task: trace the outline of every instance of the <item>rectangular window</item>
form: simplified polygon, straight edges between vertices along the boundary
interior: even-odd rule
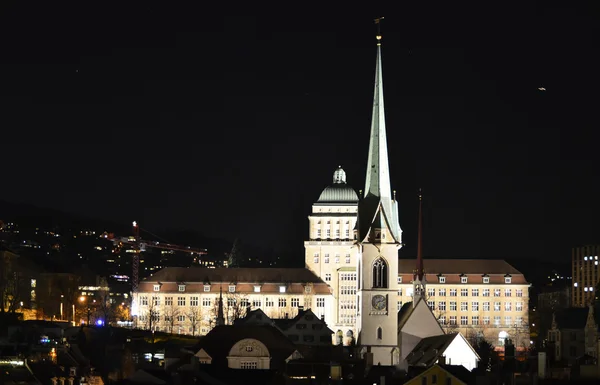
[[[438,310],[443,311],[447,310],[446,309],[446,302],[444,301],[440,302],[438,302]]]
[[[204,292],[210,292],[211,286],[209,285],[204,285]]]
[[[500,297],[501,295],[501,289],[497,288],[495,289],[494,290],[494,297]]]
[[[308,285],[304,288],[305,293],[310,294],[312,291],[312,287]]]
[[[451,297],[456,297],[457,295],[457,289],[450,289],[450,293],[449,293]]]
[[[398,291],[398,296],[402,296],[403,291],[402,288],[399,288]]]
[[[160,285],[153,285],[154,291],[156,292],[160,291]]]
[[[437,279],[439,279],[439,283],[443,284],[444,283],[446,282],[446,277],[441,276]]]
[[[330,273],[326,273],[325,276],[325,280],[326,282],[330,282],[331,280],[331,275]]]
[[[335,263],[338,264],[340,263],[340,259],[339,255],[336,255],[335,259]]]
[[[265,306],[268,307],[274,307],[274,301],[272,299],[266,298],[265,299]]]
[[[192,296],[190,299],[190,306],[198,306],[199,304],[199,297],[196,296]]]
[[[435,302],[433,301],[427,301],[428,306],[431,310],[435,310]]]
[[[350,254],[347,254],[345,258],[345,262],[346,264],[350,264],[351,263],[351,259]]]
[[[479,316],[472,316],[472,320],[471,324],[474,325],[479,325]]]
[[[329,256],[326,254],[324,258],[324,262],[325,264],[329,264]]]
[[[31,288],[36,288],[37,284],[37,280],[35,279],[31,279],[31,280],[30,284]]]
[[[494,325],[496,326],[500,326],[501,322],[501,317],[499,316],[494,316]]]
[[[505,297],[511,297],[511,289],[505,289]]]
[[[242,361],[240,364],[240,368],[248,370],[249,369],[257,369],[257,362],[255,361]]]
[[[456,316],[450,316],[449,319],[449,324],[453,326],[457,325],[457,320]]]
[[[319,258],[317,255],[315,258],[314,256],[313,262],[316,264],[320,263],[319,262]]]
[[[183,315],[178,315],[177,317],[177,321],[180,322],[184,322],[185,320],[185,316]]]
[[[512,309],[512,303],[510,302],[505,302],[505,311],[511,311]]]
[[[256,299],[253,299],[252,304],[253,307],[256,308],[260,308],[262,306],[261,303],[262,302],[260,298]]]
[[[439,289],[439,296],[445,297],[446,295],[446,289]]]
[[[317,229],[317,238],[321,238],[321,229]]]
[[[435,289],[433,288],[429,288],[428,291],[428,296],[431,297],[435,296]]]
[[[402,276],[398,276],[397,283],[402,283]]]
[[[523,312],[523,302],[516,302],[515,305],[515,311],[521,312],[522,310]]]
[[[160,306],[160,297],[154,297],[153,296],[152,301],[155,307],[156,306]]]
[[[521,289],[516,289],[516,297],[523,297],[523,290]]]
[[[464,326],[468,325],[468,316],[461,316],[461,326]]]
[[[483,283],[485,284],[489,284],[490,280],[490,278],[488,277],[483,277]]]
[[[464,312],[468,311],[468,302],[464,301],[462,302],[461,303],[461,311]]]
[[[456,311],[457,309],[457,305],[455,301],[450,301],[450,311]]]
[[[178,297],[177,305],[180,306],[184,306],[186,305],[186,301],[185,297]]]
[[[170,297],[165,297],[165,305],[168,306],[172,306],[173,304],[173,297],[169,296]]]
[[[325,299],[323,298],[317,298],[316,303],[316,307],[319,307],[324,308],[325,306]]]
[[[494,302],[494,311],[500,311],[501,309],[501,302]]]
[[[285,298],[280,298],[279,297],[278,302],[279,307],[287,307],[287,299]]]
[[[331,235],[331,231],[330,229],[326,229],[326,237],[329,239]]]
[[[468,296],[468,289],[461,289],[461,296]]]
[[[336,239],[339,239],[340,237],[340,230],[338,229],[336,229]]]
[[[300,305],[300,303],[299,298],[291,298],[291,306],[294,307],[299,307]]]
[[[140,304],[143,306],[147,306],[148,304],[148,297],[144,296],[140,297]]]
[[[286,286],[280,286],[279,288],[279,292],[281,293],[285,293],[286,291]]]
[[[515,322],[517,326],[521,326],[524,325],[523,317],[519,316],[517,317],[516,318]]]
[[[483,302],[483,311],[490,311],[490,302]]]
[[[511,277],[505,277],[505,284],[510,284],[511,282]]]
[[[235,293],[236,289],[236,286],[234,285],[229,285],[228,290],[231,293]]]
[[[489,288],[485,288],[484,290],[483,288],[482,296],[487,297],[491,296],[490,295],[490,290]]]
[[[178,285],[178,291],[180,292],[184,292],[185,290],[185,285]]]
[[[464,276],[462,277],[461,278],[461,283],[467,283],[468,279],[468,277]]]
[[[205,307],[210,307],[211,305],[211,299],[209,298],[203,298],[202,301],[202,306]]]
[[[261,290],[261,286],[257,285],[254,286],[254,291],[255,293],[259,293]]]
[[[483,325],[490,325],[490,317],[488,316],[484,316],[483,319]]]
[[[440,316],[439,318],[439,322],[441,325],[445,325],[446,323],[446,316]]]
[[[476,297],[479,296],[479,289],[475,288],[476,289],[472,289],[472,296]]]
[[[348,228],[345,230],[345,234],[346,238],[349,238],[350,234],[350,230]]]
[[[510,316],[505,316],[505,326],[511,326],[512,324],[512,317]]]
[[[472,302],[472,311],[479,311],[479,302]]]

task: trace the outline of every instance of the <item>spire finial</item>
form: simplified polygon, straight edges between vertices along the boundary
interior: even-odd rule
[[[417,276],[419,280],[422,280],[424,273],[423,263],[422,248],[422,190],[420,187],[418,193],[419,203],[419,207],[418,230],[418,234],[417,257]]]
[[[378,42],[378,46],[379,45],[382,38],[380,24],[381,26],[381,21],[385,18],[383,17],[378,17],[380,18],[375,18],[374,21],[377,27],[377,33],[376,38]]]

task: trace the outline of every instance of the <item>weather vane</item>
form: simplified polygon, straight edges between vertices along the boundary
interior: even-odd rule
[[[379,42],[382,38],[380,25],[382,20],[385,18],[383,17],[378,17],[380,18],[375,18],[374,21],[377,27],[377,33],[376,37]]]

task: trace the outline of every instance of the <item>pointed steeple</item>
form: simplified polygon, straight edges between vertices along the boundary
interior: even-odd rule
[[[218,311],[216,323],[217,326],[224,325],[225,325],[225,323],[223,309],[223,308],[222,287],[220,287],[220,292],[218,304]]]
[[[422,230],[422,192],[419,188],[419,196],[418,194],[419,202],[418,233],[417,256],[416,267],[414,272],[413,281],[413,306],[417,306],[416,305],[420,298],[426,300],[426,278],[424,268],[423,259]]]
[[[368,235],[370,229],[388,229],[391,237],[386,238],[386,242],[401,243],[401,231],[398,220],[397,203],[391,189],[385,119],[382,71],[382,63],[380,22],[382,18],[374,20],[377,26],[377,47],[374,94],[369,149],[363,204],[359,214],[359,236],[364,240]]]

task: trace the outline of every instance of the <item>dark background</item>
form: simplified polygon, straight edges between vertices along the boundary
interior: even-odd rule
[[[598,112],[600,9],[598,2],[520,2],[519,6],[443,5],[432,2],[396,2],[393,9],[316,6],[299,2],[250,8],[228,2],[226,10],[214,7],[180,8],[166,3],[137,5],[4,1],[0,15],[2,42],[0,90],[0,199],[33,204],[125,223],[135,220],[155,232],[188,228],[210,236],[270,247],[303,261],[303,240],[307,237],[309,209],[340,164],[346,169],[350,186],[363,190],[371,114],[375,57],[374,17],[384,15],[383,71],[392,185],[398,191],[406,257],[415,254],[418,187],[425,191],[425,254],[432,256],[569,260],[571,246],[599,242]]]

